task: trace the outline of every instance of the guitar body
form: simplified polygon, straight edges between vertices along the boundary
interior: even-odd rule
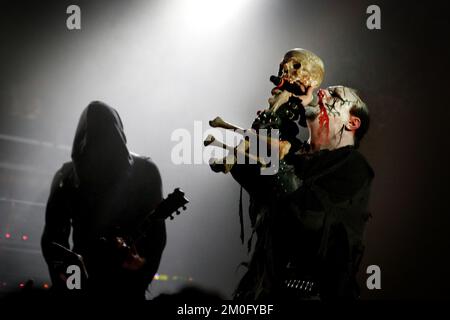
[[[142,277],[142,270],[146,263],[146,259],[139,254],[138,250],[139,246],[139,242],[145,239],[147,233],[152,229],[152,225],[157,221],[164,221],[167,217],[173,219],[173,212],[180,213],[179,208],[186,209],[185,205],[190,201],[184,197],[184,192],[177,188],[152,211],[144,217],[135,230],[127,231],[123,231],[117,228],[110,234],[102,237],[90,244],[92,253],[85,259],[80,255],[56,243],[52,243],[59,251],[63,261],[64,266],[59,267],[57,273],[60,275],[57,284],[53,276],[54,287],[63,290],[71,289],[67,287],[67,279],[69,275],[66,274],[67,267],[77,265],[82,271],[82,289],[94,290],[98,289],[107,293],[109,287],[115,289],[110,291],[117,291],[117,288],[124,288],[123,292],[127,292],[126,288],[138,285],[143,281],[148,284],[151,280],[149,278],[147,283]],[[123,283],[117,283],[120,279]]]

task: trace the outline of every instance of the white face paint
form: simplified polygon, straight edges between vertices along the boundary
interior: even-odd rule
[[[348,144],[348,131],[346,127],[350,119],[350,111],[355,101],[354,96],[347,88],[340,86],[338,87],[330,87],[324,90],[320,90],[318,94],[318,104],[313,106],[309,106],[305,108],[307,123],[310,135],[309,142],[314,152],[322,149],[328,149],[332,150]],[[322,99],[319,97],[322,93]]]

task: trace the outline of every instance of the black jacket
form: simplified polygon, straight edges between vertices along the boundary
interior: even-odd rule
[[[237,296],[244,299],[279,298],[283,293],[284,283],[287,278],[312,279],[317,285],[321,299],[335,299],[340,298],[353,299],[358,297],[358,289],[355,278],[363,248],[363,235],[368,217],[368,202],[371,183],[374,176],[373,171],[363,156],[351,146],[331,151],[325,150],[306,156],[296,156],[289,159],[290,163],[295,169],[295,174],[301,185],[296,191],[280,197],[275,191],[279,179],[275,176],[260,176],[257,168],[246,165],[235,166],[231,172],[233,176],[250,194],[250,215],[257,236],[257,240],[247,273],[242,280],[237,290]]]

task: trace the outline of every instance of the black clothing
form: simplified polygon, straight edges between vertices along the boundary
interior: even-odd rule
[[[369,216],[367,209],[370,185],[374,175],[372,170],[362,155],[351,146],[331,151],[325,150],[308,155],[296,156],[287,159],[295,169],[295,175],[299,180],[301,186],[294,192],[282,195],[274,191],[278,188],[278,176],[260,176],[257,166],[237,165],[231,171],[232,175],[250,194],[250,216],[257,238],[249,269],[241,281],[236,292],[236,299],[294,298],[295,295],[286,290],[285,282],[290,279],[310,280],[315,283],[320,299],[353,298],[359,297],[355,277],[363,248],[362,241],[365,224]]]
[[[58,271],[55,262],[61,259],[51,245],[52,241],[69,248],[69,237],[72,228],[73,251],[83,256],[89,276],[88,287],[89,294],[95,295],[143,299],[147,288],[159,266],[160,260],[166,241],[166,230],[164,221],[156,221],[144,239],[137,243],[138,253],[147,260],[143,268],[134,272],[118,269],[98,259],[99,254],[97,244],[100,237],[115,233],[118,226],[122,235],[129,234],[137,226],[140,217],[148,213],[162,201],[162,184],[159,172],[155,164],[148,158],[130,154],[127,148],[122,123],[118,114],[115,110],[100,102],[92,102],[81,115],[72,149],[72,162],[65,163],[54,177],[46,210],[46,222],[42,240],[42,250],[49,267],[53,285],[58,283]]]

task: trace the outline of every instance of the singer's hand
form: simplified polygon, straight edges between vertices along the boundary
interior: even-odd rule
[[[272,90],[272,96],[268,100],[270,107],[270,109],[274,112],[282,105],[286,103],[293,94],[288,91],[284,90],[283,91],[277,88],[276,88]]]
[[[291,144],[287,141],[282,140],[280,141],[279,142],[279,159],[281,160],[289,153],[291,146]]]
[[[302,105],[305,107],[309,105],[313,100],[313,93],[314,89],[311,85],[307,90],[305,95],[297,96],[302,101]]]

